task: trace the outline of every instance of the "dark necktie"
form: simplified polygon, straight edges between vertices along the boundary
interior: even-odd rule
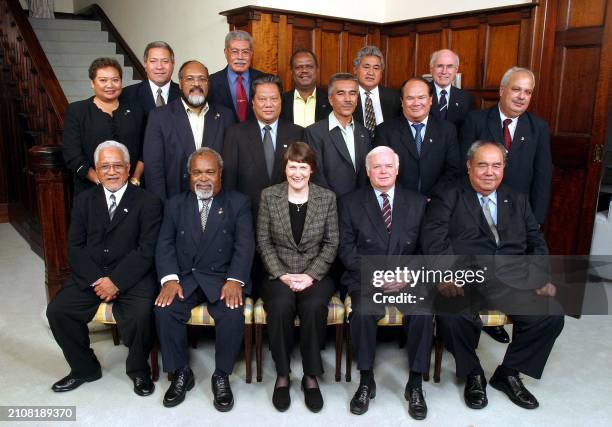
[[[247,111],[248,99],[243,84],[242,86],[243,77],[239,74],[236,79],[235,91],[236,95],[236,99],[237,113],[239,122],[245,121],[247,117]]]
[[[372,100],[370,96],[370,91],[365,91],[366,98],[365,101],[365,126],[368,130],[371,138],[373,138],[376,125],[376,120]]]
[[[512,122],[512,120],[510,119],[504,119],[503,124],[504,144],[504,145],[508,152],[509,152],[512,144],[512,138],[509,130],[509,126]]]
[[[392,220],[392,213],[388,194],[386,193],[381,193],[381,196],[383,199],[382,214],[383,218],[387,231],[390,235],[391,232]]]
[[[420,123],[414,123],[416,124],[412,124],[412,126],[415,130],[415,136],[414,136],[417,152],[420,158],[420,156],[422,145],[422,141],[421,130],[424,126],[424,124]]]
[[[156,107],[164,106],[165,104],[164,97],[163,99],[162,93],[162,89],[158,87],[156,101],[155,103]]]
[[[271,127],[267,124],[264,128],[263,146],[267,172],[269,178],[271,178],[274,164],[275,153],[271,133]]]
[[[111,204],[108,211],[109,213],[110,220],[112,221],[113,218],[117,207],[116,200],[116,196],[113,194],[111,194],[110,197]]]
[[[482,198],[482,207],[485,218],[493,235],[495,239],[496,244],[499,245],[500,238],[494,221],[489,207],[489,198],[484,196]]]
[[[445,120],[447,119],[448,107],[448,105],[446,97],[447,92],[444,88],[440,93],[439,105],[440,117]]]
[[[207,199],[201,199],[202,203],[202,208],[200,212],[200,217],[201,221],[202,231],[205,231],[208,216],[212,200],[211,198]]]

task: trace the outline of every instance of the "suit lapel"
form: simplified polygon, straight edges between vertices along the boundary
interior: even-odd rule
[[[176,99],[180,98],[180,89],[178,84],[172,81],[171,80],[170,87],[168,97],[168,104]]]
[[[127,187],[116,209],[112,220],[110,220],[110,223],[107,229],[107,233],[111,232],[115,227],[122,222],[124,218],[128,215],[132,205],[133,194],[134,188],[129,184],[127,184]],[[103,198],[105,202],[105,197],[103,197]]]
[[[283,120],[279,119],[278,122],[276,142],[275,151],[275,156],[273,169],[272,174],[272,182],[278,182],[282,180],[283,171],[280,171],[284,155],[290,143],[289,133],[289,129],[290,125]],[[263,154],[263,148],[262,151]]]
[[[345,141],[342,135],[342,133],[339,127],[336,127],[329,132],[332,141],[332,145],[336,148],[344,160],[354,168],[353,162],[352,161]]]
[[[483,233],[487,235],[491,240],[495,241],[495,239],[484,216],[480,202],[476,193],[471,187],[469,183],[464,183],[463,190],[463,199],[468,211],[473,217],[476,222]]]
[[[106,214],[100,214],[102,225],[106,230],[109,226],[111,221],[108,212],[109,208],[106,200],[105,193],[101,185],[96,188],[95,194],[93,198],[93,212],[106,212]]]
[[[366,196],[363,201],[364,209],[366,213],[374,227],[382,242],[384,242],[388,247],[389,236],[382,215],[382,213],[377,200],[373,189],[367,188],[366,192]]]
[[[189,120],[183,104],[181,100],[178,100],[173,103],[171,107],[173,111],[174,120],[176,132],[177,132],[184,152],[188,155],[195,151],[195,143]]]
[[[500,237],[500,241],[503,241],[502,236],[505,236],[505,231],[509,223],[509,219],[511,218],[511,211],[513,208],[512,201],[503,187],[499,187],[497,191],[497,227],[498,233]]]
[[[419,160],[419,156],[416,149],[416,145],[409,122],[405,118],[401,120],[400,134],[399,137],[401,142],[406,148],[412,157],[418,161]]]
[[[355,110],[353,114],[353,119],[358,121],[359,123],[363,124],[364,122],[362,104],[361,95],[359,94],[357,101],[357,105]]]
[[[148,111],[156,107],[154,98],[150,86],[149,81],[146,79],[140,83],[139,94],[142,100],[144,100],[146,111]]]
[[[302,234],[299,246],[303,246],[304,244],[308,242],[308,238],[311,234],[315,234],[311,230],[315,221],[320,218],[322,213],[320,212],[321,206],[321,193],[311,185],[309,190],[308,205]]]
[[[490,108],[488,115],[487,125],[489,129],[490,133],[495,141],[503,145],[504,145],[504,141],[501,120],[499,115],[499,111],[497,106]]]
[[[223,78],[221,83],[221,89],[223,93],[217,95],[217,99],[227,99],[231,100],[232,111],[233,111],[236,118],[238,117],[235,105],[232,97],[228,79],[229,78],[228,73],[228,66],[226,66],[223,72]],[[253,76],[251,72],[249,72],[249,76],[252,82]],[[250,105],[250,99],[248,103]],[[248,93],[247,96],[248,98]]]
[[[186,219],[187,225],[187,229],[191,236],[195,247],[198,247],[202,238],[201,221],[200,211],[199,206],[195,192],[190,191],[186,199],[185,204],[183,207],[183,216],[184,214]]]
[[[213,148],[213,143],[216,139],[217,134],[221,128],[219,118],[220,116],[211,104],[209,104],[209,110],[204,118],[204,128],[203,139],[201,142],[200,147],[209,147]]]
[[[220,228],[223,228],[223,223],[227,214],[225,211],[225,196],[223,192],[220,192],[213,200],[209,210],[209,212],[206,223],[206,227],[203,233],[202,232],[198,252],[200,256],[205,254],[207,249],[214,239]],[[200,223],[200,229],[201,227],[201,221]]]
[[[528,119],[527,113],[524,113],[519,116],[514,134],[510,151],[515,157],[522,151],[523,147],[531,141],[533,141],[533,136],[529,118]]]
[[[391,213],[392,217],[392,224],[388,247],[387,251],[387,255],[400,255],[400,252],[395,250],[400,240],[400,236],[405,227],[401,227],[401,222],[408,213],[410,207],[405,205],[405,201],[402,192],[397,185],[395,187],[393,204]]]
[[[263,146],[261,131],[257,120],[249,120],[246,130],[248,136],[246,140],[253,143],[247,148],[251,155],[255,170],[259,171],[265,187],[269,186],[271,182],[270,178],[268,177]],[[277,133],[277,143],[280,136]],[[272,176],[274,176],[274,170]]]
[[[354,123],[354,133],[355,155],[355,168],[358,172],[360,169],[365,167],[365,158],[367,155],[368,150],[367,143],[369,136],[368,130],[361,126],[357,123]]]
[[[274,194],[273,204],[271,208],[272,213],[271,217],[279,221],[283,231],[283,235],[287,236],[287,239],[293,247],[297,250],[297,245],[293,238],[292,227],[291,229],[288,196],[288,186],[286,182],[276,188],[277,190]]]
[[[315,118],[315,122],[321,120],[329,115],[329,109],[327,95],[326,91],[318,87],[316,90]],[[292,111],[292,118],[293,116],[293,109]]]
[[[437,129],[439,129],[439,125],[437,122],[438,119],[430,115],[426,126],[421,148],[420,159],[425,159],[433,148],[433,146],[438,138],[438,134]],[[415,145],[415,150],[416,152],[416,144],[412,144]]]

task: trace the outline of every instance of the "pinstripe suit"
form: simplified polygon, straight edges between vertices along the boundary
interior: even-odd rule
[[[334,192],[310,183],[307,209],[303,231],[299,243],[295,242],[292,232],[289,213],[288,184],[284,182],[264,189],[261,196],[257,227],[258,250],[269,276],[263,283],[262,292],[267,318],[271,349],[278,375],[288,375],[290,356],[293,345],[293,324],[296,313],[299,315],[301,327],[301,350],[305,375],[319,375],[323,373],[320,350],[324,342],[328,302],[334,290],[334,282],[326,275],[335,258],[339,240],[338,219]],[[294,292],[278,278],[287,273],[304,273],[315,279],[313,285],[300,292]]]

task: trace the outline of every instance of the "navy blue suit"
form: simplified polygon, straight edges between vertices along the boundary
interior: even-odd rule
[[[131,103],[139,105],[146,114],[156,107],[155,100],[148,78],[138,83],[123,88],[120,98],[121,101],[130,101]],[[180,89],[178,84],[174,82],[170,82],[170,86],[169,90],[167,103],[169,103],[176,99],[180,98]]]
[[[542,225],[545,221],[550,197],[552,178],[552,158],[550,146],[550,136],[547,123],[531,113],[525,112],[519,116],[510,151],[508,153],[503,182],[515,190],[527,195],[537,221]],[[467,151],[472,143],[477,140],[495,141],[504,144],[503,129],[498,106],[496,105],[488,109],[470,112],[466,119],[461,131],[461,146],[462,164],[464,168]]]
[[[458,132],[459,132],[468,113],[474,109],[474,98],[470,92],[452,86],[450,93],[447,97],[447,115],[446,120],[454,124]],[[438,98],[434,84],[432,82],[432,98],[431,114],[440,119],[442,119]]]
[[[238,122],[238,117],[234,102],[229,85],[228,79],[227,66],[225,68],[209,76],[209,94],[208,92],[209,101],[216,104],[225,106],[227,108],[233,110],[235,121]],[[251,84],[256,79],[262,76],[265,73],[253,68],[249,68],[249,80]],[[250,90],[246,90],[249,102],[247,104],[247,120],[253,118],[254,116],[251,99]]]
[[[189,179],[187,171],[187,162],[189,155],[196,151],[196,146],[188,117],[181,99],[179,98],[165,106],[150,111],[144,138],[143,157],[145,169],[146,188],[164,200],[189,189]],[[209,111],[205,114],[203,140],[198,142],[198,146],[211,148],[221,154],[223,149],[223,142],[226,128],[235,121],[233,113],[225,107],[209,103]]]
[[[198,202],[195,194],[190,191],[179,194],[167,201],[156,250],[156,265],[159,278],[172,274],[177,274],[184,293],[185,300],[175,298],[170,306],[154,308],[163,361],[164,371],[172,372],[188,364],[186,323],[190,317],[191,309],[204,301],[208,302],[208,309],[216,324],[216,368],[227,374],[232,372],[234,362],[240,350],[244,332],[244,321],[243,308],[230,309],[220,300],[221,290],[227,279],[232,278],[245,283],[244,292],[249,293],[251,285],[249,276],[255,248],[255,244],[250,202],[246,196],[232,191],[221,191],[212,201],[207,221],[206,230],[202,232]]]

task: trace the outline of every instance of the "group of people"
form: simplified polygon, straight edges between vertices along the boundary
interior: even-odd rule
[[[350,334],[361,381],[350,403],[350,412],[364,415],[376,393],[374,373],[377,322],[385,313],[385,305],[365,309],[362,298],[372,284],[362,282],[361,267],[369,256],[460,255],[547,255],[547,248],[540,229],[545,219],[550,192],[552,165],[547,124],[527,111],[536,81],[530,70],[513,66],[502,77],[497,106],[475,111],[473,95],[452,85],[459,68],[459,56],[447,49],[432,52],[430,66],[433,83],[419,77],[408,78],[398,92],[380,85],[385,64],[382,52],[375,46],[362,47],[354,61],[354,73],[335,73],[324,88],[318,84],[319,65],[316,55],[308,49],[296,49],[290,61],[294,89],[284,92],[280,79],[252,68],[253,40],[245,31],[231,31],[225,38],[226,67],[210,76],[205,65],[192,59],[179,66],[179,85],[171,81],[175,60],[171,46],[163,42],[151,42],[143,52],[147,80],[121,90],[121,66],[112,59],[99,57],[89,67],[94,97],[70,104],[65,117],[64,159],[74,174],[75,198],[67,244],[71,275],[46,310],[51,329],[70,366],[70,373],[51,387],[58,393],[101,378],[101,367],[90,346],[87,326],[101,302],[111,302],[121,337],[130,350],[125,368],[137,395],[146,396],[155,392],[147,360],[155,334],[159,340],[164,371],[173,375],[162,402],[167,408],[180,404],[196,383],[188,358],[186,325],[193,307],[205,301],[216,327],[215,364],[211,380],[215,409],[228,412],[235,403],[229,380],[244,337],[244,296],[262,297],[266,313],[270,347],[277,373],[272,402],[279,412],[290,408],[290,362],[295,339],[294,318],[299,316],[304,398],[307,408],[316,413],[325,405],[317,380],[324,372],[320,352],[325,342],[328,301],[337,290],[351,297]],[[564,321],[561,312],[541,315],[511,315],[515,336],[489,382],[522,408],[535,409],[539,402],[523,385],[519,373],[539,378]],[[437,332],[455,358],[458,376],[465,378],[465,404],[476,409],[487,406],[486,380],[475,350],[482,327],[476,311],[436,315]],[[428,369],[434,326],[432,313],[405,313],[409,372],[405,392],[410,417],[421,420],[428,414],[421,379]],[[467,298],[469,292],[479,292],[484,309],[499,286],[464,288],[447,281],[437,285],[437,293],[450,301]],[[515,290],[520,297],[549,299],[556,293],[552,283],[524,279]],[[488,331],[499,341],[510,341],[503,328]],[[389,293],[402,288],[392,283]]]

